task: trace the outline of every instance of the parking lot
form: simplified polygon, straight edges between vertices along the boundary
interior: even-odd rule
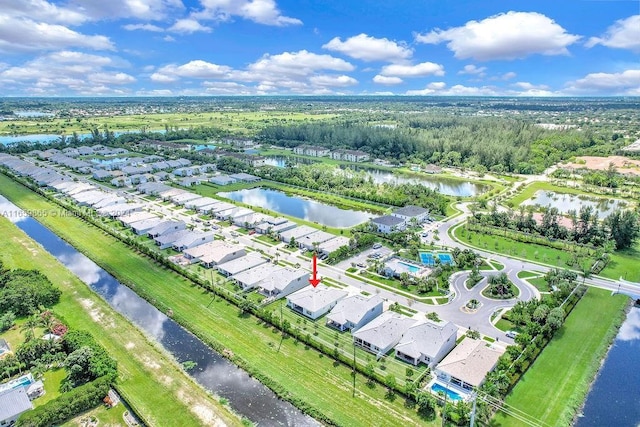
[[[378,253],[380,254],[378,258],[379,260],[389,255],[393,252],[391,249],[384,246],[379,247],[381,248],[376,249],[370,248],[365,250],[357,255],[347,259],[337,264],[337,267],[345,270],[351,267],[353,263],[361,268],[365,268],[368,266],[368,262],[372,259],[368,256]],[[364,265],[366,267],[361,267],[360,265]]]

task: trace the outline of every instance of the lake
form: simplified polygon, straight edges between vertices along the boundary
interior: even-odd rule
[[[414,176],[376,169],[365,168],[363,169],[355,169],[363,171],[372,178],[375,183],[380,184],[384,183],[399,184],[420,184],[429,188],[436,190],[442,194],[457,197],[472,197],[486,192],[489,188],[488,186],[467,181],[462,181],[432,176]]]
[[[281,191],[262,188],[256,188],[227,192],[218,193],[219,196],[242,202],[252,206],[268,209],[280,213],[331,227],[346,228],[363,223],[376,216],[368,212],[344,209],[334,206],[311,200],[288,195]]]
[[[626,207],[627,203],[621,200],[615,199],[595,198],[579,195],[567,194],[540,190],[535,193],[533,197],[523,202],[522,205],[539,205],[542,207],[556,207],[561,214],[566,214],[572,209],[578,212],[582,206],[589,206],[593,207],[599,218],[603,219],[612,213],[615,209]]]
[[[373,168],[361,167],[355,166],[341,166],[335,170],[345,173],[352,170],[364,173],[367,177],[371,177],[375,183],[380,184],[384,183],[401,184],[407,183],[412,184],[420,184],[432,189],[438,190],[442,194],[451,196],[470,197],[481,194],[489,190],[489,186],[465,181],[461,181],[433,176],[416,176],[391,172]],[[268,156],[265,160],[266,165],[284,168],[288,163],[293,164],[313,164],[318,162],[306,158],[283,156]]]
[[[630,310],[626,318],[588,395],[581,416],[576,423],[576,427],[598,427],[602,426],[633,427],[640,426],[640,370],[638,366],[640,351],[640,308],[635,307]]]
[[[40,244],[93,290],[109,303],[111,307],[126,317],[160,344],[180,363],[191,361],[197,364],[189,373],[199,384],[218,395],[227,399],[231,408],[257,425],[264,426],[320,426],[318,422],[305,415],[289,403],[279,399],[272,391],[223,357],[127,287],[118,282],[114,277],[60,238],[47,228],[18,208],[4,197],[0,196],[0,212],[9,212],[8,217],[25,233]]]

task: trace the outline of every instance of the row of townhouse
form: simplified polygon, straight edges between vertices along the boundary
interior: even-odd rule
[[[338,149],[333,151],[325,147],[309,145],[300,145],[292,149],[295,154],[317,157],[322,157],[329,156],[333,159],[354,162],[361,162],[368,161],[370,158],[369,154],[363,151],[358,150]]]

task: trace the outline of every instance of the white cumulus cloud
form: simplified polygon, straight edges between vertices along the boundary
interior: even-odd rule
[[[330,87],[345,87],[352,86],[358,84],[358,82],[355,78],[345,75],[333,76],[335,75],[318,75],[310,77],[310,83],[317,86]]]
[[[463,67],[463,69],[458,72],[458,74],[463,75],[476,75],[480,77],[482,77],[486,75],[485,71],[487,70],[487,67],[476,67],[478,66],[472,64],[468,64]]]
[[[192,14],[196,18],[223,21],[231,20],[234,15],[263,25],[279,26],[300,25],[303,23],[299,19],[285,16],[279,10],[274,0],[200,0],[204,10]]]
[[[338,52],[353,58],[365,61],[378,61],[393,62],[402,61],[410,58],[414,52],[403,43],[399,43],[385,38],[376,38],[361,32],[361,34],[351,37],[342,41],[340,37],[335,37],[327,43],[322,46],[325,49]]]
[[[393,76],[389,76],[377,75],[373,77],[373,82],[380,84],[387,85],[397,85],[403,83],[403,80],[399,77]]]
[[[442,65],[431,62],[423,62],[415,65],[397,64],[392,64],[384,66],[379,75],[385,76],[408,77],[420,77],[433,75],[436,76],[444,76],[444,68]]]
[[[640,51],[640,15],[635,15],[624,19],[616,21],[613,25],[609,27],[604,35],[600,37],[592,37],[586,44],[587,47],[592,47],[596,45],[601,45],[612,48],[629,49],[635,51]]]
[[[204,79],[221,78],[226,76],[231,71],[231,67],[211,63],[201,60],[194,60],[180,66],[173,64],[167,65],[159,69],[150,76],[151,80],[160,83],[169,83],[177,81],[180,78],[197,78]]]
[[[128,24],[123,26],[124,29],[130,31],[140,30],[144,31],[157,32],[162,32],[165,30],[164,29],[156,25],[150,24]]]
[[[85,35],[70,29],[62,25],[38,22],[25,18],[15,18],[0,13],[0,52],[6,52],[10,53],[55,50],[73,47],[79,47],[100,50],[111,50],[115,48],[109,38],[101,35]]]
[[[136,82],[136,78],[116,69],[128,65],[124,60],[73,51],[60,51],[41,56],[20,65],[10,67],[0,72],[0,87],[5,93],[15,91],[22,94],[43,95],[118,95],[130,93],[127,86]]]
[[[565,91],[569,93],[596,94],[607,95],[632,94],[631,95],[637,94],[640,89],[640,69],[630,69],[622,72],[614,73],[591,73],[580,79],[568,83]]]
[[[191,34],[197,32],[211,32],[211,28],[203,25],[195,19],[191,18],[184,18],[182,19],[178,19],[172,26],[168,28],[168,31],[185,34]]]
[[[580,36],[570,34],[562,27],[553,20],[542,14],[534,12],[511,12],[489,17],[481,21],[469,21],[465,25],[444,30],[436,29],[426,34],[417,34],[415,40],[420,43],[437,44],[447,41],[447,47],[454,52],[455,57],[461,59],[472,58],[479,61],[502,60],[510,60],[527,57],[533,54],[552,55],[568,55],[567,47],[579,40]]]

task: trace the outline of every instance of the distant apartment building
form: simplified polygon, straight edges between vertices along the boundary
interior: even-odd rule
[[[294,148],[293,149],[294,154],[303,155],[317,157],[321,157],[330,155],[330,150],[324,147],[307,145],[301,145]]]
[[[367,161],[371,158],[368,153],[358,150],[351,150],[341,149],[339,150],[335,150],[331,152],[331,158],[335,160],[340,160],[354,162],[362,162]]]

